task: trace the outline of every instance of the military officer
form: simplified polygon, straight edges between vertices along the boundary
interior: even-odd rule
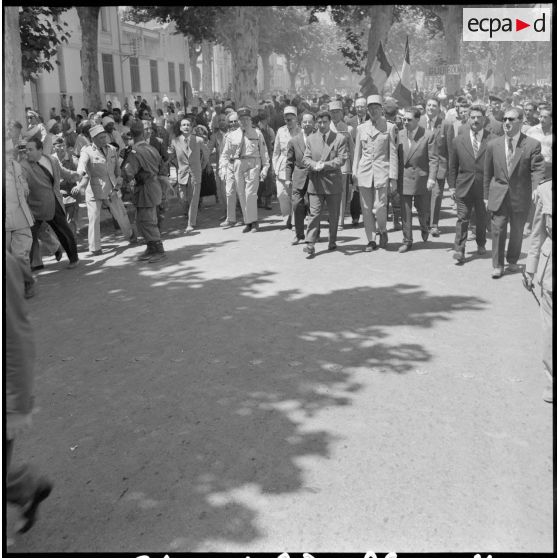
[[[268,152],[263,135],[260,130],[252,127],[251,112],[248,107],[242,107],[237,111],[241,127],[228,133],[224,145],[222,156],[224,160],[228,160],[233,164],[236,186],[245,224],[243,233],[258,231],[257,193],[259,182],[265,180],[270,164]]]
[[[157,222],[157,206],[161,203],[162,197],[161,185],[158,178],[163,160],[157,150],[145,141],[144,132],[144,127],[141,121],[136,121],[130,126],[130,131],[134,144],[132,149],[128,154],[122,169],[122,173],[125,179],[134,182],[134,202],[137,208],[137,225],[139,234],[143,236],[147,245],[146,251],[138,257],[138,261],[148,261],[148,263],[154,263],[166,258]]]

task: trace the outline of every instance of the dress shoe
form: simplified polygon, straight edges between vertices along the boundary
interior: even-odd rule
[[[235,223],[232,222],[225,219],[224,221],[220,223],[220,227],[225,228],[230,228],[235,226]]]
[[[148,242],[147,245],[146,249],[142,254],[137,257],[137,261],[147,261],[154,255],[155,251],[151,242]]]
[[[465,258],[464,254],[460,251],[454,251],[452,258],[456,260],[458,264],[462,264],[465,262]]]
[[[506,271],[509,273],[515,273],[521,271],[521,266],[520,266],[516,263],[511,263],[507,265]]]
[[[404,244],[400,246],[398,250],[399,253],[404,253],[408,251],[412,248],[412,245],[410,244]]]
[[[44,501],[51,493],[53,486],[51,482],[45,479],[40,479],[29,503],[23,508],[21,516],[21,523],[17,530],[18,533],[22,534],[30,530],[36,521],[38,508],[42,501]]]
[[[32,266],[31,269],[32,271],[36,271],[44,269],[44,265],[42,264],[37,266]]]
[[[426,242],[428,241],[429,236],[429,232],[427,231],[421,231],[421,236],[423,241]]]
[[[388,241],[388,233],[386,232],[381,232],[380,235],[379,247],[383,249],[384,249],[387,247]]]
[[[364,249],[364,252],[372,252],[372,251],[377,249],[377,246],[375,242],[370,240]]]
[[[402,226],[400,220],[396,218],[394,218],[393,226],[393,230],[396,231],[398,231],[402,229]]]
[[[149,259],[148,258],[148,263],[155,263],[162,260],[166,259],[167,257],[166,253],[157,251],[158,252],[153,253]]]
[[[303,252],[305,252],[310,257],[314,256],[315,252],[315,249],[313,245],[308,244],[303,248]]]
[[[543,392],[543,396],[542,397],[544,401],[549,403],[553,403],[553,394],[552,385],[548,385],[544,390]]]
[[[242,233],[247,233],[251,231],[252,227],[252,225],[250,224],[246,224],[242,230]]]
[[[68,269],[72,269],[76,268],[79,264],[79,260],[75,260],[75,261],[70,262],[67,267]]]
[[[492,274],[492,278],[497,279],[503,276],[504,274],[504,268],[502,267],[497,267],[493,269]]]
[[[102,255],[102,249],[98,249],[100,250],[95,250],[88,253],[87,256],[90,257]]]
[[[186,234],[187,233],[193,232],[195,228],[193,227],[195,226],[188,225],[185,230]]]
[[[485,246],[478,246],[477,253],[478,255],[482,255],[481,256],[486,254],[486,250]]]
[[[433,237],[438,238],[440,235],[440,231],[438,227],[432,227],[430,231],[430,232]]]
[[[256,222],[255,222],[251,224],[251,232],[254,233],[259,231],[259,224]]]
[[[132,232],[132,233],[129,239],[129,243],[132,244],[138,244],[138,238],[135,232]]]
[[[476,239],[476,232],[471,230],[470,230],[467,237],[467,241],[475,241]]]
[[[54,255],[56,259],[56,261],[60,261],[62,257],[62,250],[59,248],[55,253]]]
[[[358,222],[358,218],[357,220],[352,220],[352,224],[353,228],[358,228],[359,220]]]
[[[329,243],[328,248],[329,251],[333,251],[337,249],[337,247],[336,243]]]
[[[339,225],[338,227],[338,231],[343,231],[344,229],[344,225]]]
[[[304,237],[299,237],[296,234],[291,243],[291,245],[297,245],[302,242],[304,241]]]

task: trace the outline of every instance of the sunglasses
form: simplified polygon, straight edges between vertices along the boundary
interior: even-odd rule
[[[503,121],[512,121],[512,122],[516,120],[516,118],[514,117],[505,117],[504,116]]]
[[[230,122],[229,120],[229,125],[239,123],[239,121],[237,120],[231,120]]]

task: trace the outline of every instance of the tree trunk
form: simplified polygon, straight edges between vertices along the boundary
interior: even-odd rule
[[[246,106],[253,108],[257,107],[258,100],[257,87],[258,53],[258,38],[259,16],[258,11],[251,6],[232,6],[234,27],[231,39],[231,50],[233,66],[233,95],[237,107]]]
[[[369,8],[369,15],[371,23],[368,35],[368,56],[363,79],[361,82],[361,95],[366,96],[373,94],[379,94],[378,89],[371,79],[370,74],[371,68],[377,53],[380,41],[386,46],[388,34],[393,22],[394,12],[394,5],[371,5]]]
[[[448,5],[444,12],[443,21],[446,46],[446,58],[447,64],[461,64],[462,24],[462,6],[456,5]],[[450,74],[446,76],[446,86],[447,94],[455,94],[460,88],[460,74]]]
[[[494,67],[494,83],[496,88],[504,88],[506,76],[511,80],[511,57],[511,44],[505,42],[496,43],[497,47],[496,63]]]
[[[290,90],[293,92],[297,91],[296,90],[295,81],[296,83],[296,78],[298,74],[298,71],[292,71],[288,70],[288,72],[290,80]]]
[[[25,128],[24,97],[24,89],[22,69],[22,63],[21,42],[19,20],[19,10],[17,6],[4,7],[4,60],[9,61],[4,67],[4,98],[5,114],[6,120],[13,119],[19,121]]]
[[[271,53],[267,52],[264,52],[260,54],[262,62],[263,76],[263,91],[267,93],[271,90],[271,68],[270,59]]]
[[[213,44],[208,41],[202,41],[202,90],[206,96],[207,95],[212,96],[213,87],[212,64],[212,56]]]
[[[101,109],[103,105],[101,98],[98,65],[98,26],[100,7],[76,7],[80,23],[82,40],[81,59],[82,84],[84,95],[84,106],[91,111],[96,111]]]
[[[201,83],[201,74],[200,70],[197,65],[197,62],[201,51],[197,50],[198,45],[195,45],[193,41],[189,41],[189,55],[191,78],[191,83],[192,89],[198,92],[200,91]]]

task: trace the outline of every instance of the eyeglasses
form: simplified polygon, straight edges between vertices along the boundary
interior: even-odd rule
[[[514,117],[505,117],[504,116],[503,121],[512,121],[512,122],[516,120],[516,118]]]
[[[240,122],[237,120],[231,120],[230,119],[229,124],[236,124]]]
[[[402,121],[405,122],[409,122],[415,120],[414,118],[402,118]]]

